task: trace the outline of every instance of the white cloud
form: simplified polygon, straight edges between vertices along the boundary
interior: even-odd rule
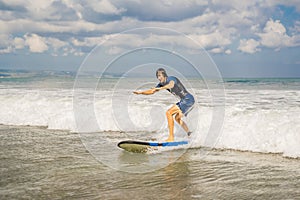
[[[51,37],[42,37],[36,34],[26,34],[22,37],[17,37],[13,38],[13,37],[9,35],[1,34],[0,37],[0,50],[1,48],[0,54],[3,53],[10,53],[16,51],[14,50],[23,49],[26,47],[29,47],[30,52],[37,53],[41,53],[47,51],[51,46],[53,50],[55,52],[64,47],[69,45],[68,42],[59,40],[59,39]]]
[[[178,0],[161,0],[156,2],[158,3],[156,4],[163,4],[164,6],[168,6],[170,7],[172,6],[185,7],[183,8],[188,7],[196,5],[206,5],[209,3],[205,0],[184,0],[186,1]]]
[[[11,53],[13,50],[12,45],[11,43],[12,39],[11,35],[5,34],[0,34],[0,54],[2,54]]]
[[[4,34],[0,34],[0,54],[9,53],[14,52],[15,49],[23,49],[25,44],[24,38],[16,37],[14,39],[12,35]]]
[[[23,49],[25,45],[25,40],[23,38],[18,37],[14,38],[14,41],[13,41],[15,49]]]
[[[0,50],[0,54],[2,54],[11,53],[13,50],[11,46],[8,46],[8,47],[1,49]]]
[[[143,32],[131,34],[127,33],[121,34],[114,34],[106,35],[99,37],[84,38],[83,40],[79,40],[73,37],[71,41],[74,46],[87,46],[92,47],[101,44],[101,48],[105,49],[105,52],[111,55],[121,53],[129,50],[130,49],[138,48],[142,46],[157,47],[173,49],[176,51],[179,47],[180,50],[184,49],[194,54],[199,52],[202,48],[201,47],[205,48],[212,53],[220,53],[231,54],[231,50],[223,47],[230,43],[230,40],[220,36],[222,34],[204,35],[185,35],[187,36],[179,35],[171,35],[170,32],[158,31],[156,33],[153,28],[152,33],[146,33],[151,30]]]
[[[300,45],[299,36],[293,35],[295,36],[290,36],[286,34],[286,29],[283,25],[279,20],[276,20],[270,19],[266,24],[262,32],[257,34],[260,38],[260,43],[264,46],[271,48],[276,48],[277,50],[283,47],[290,47]]]
[[[240,46],[239,44],[238,50],[242,51],[243,52],[252,54],[257,52],[261,50],[262,49],[257,48],[260,44],[259,42],[253,39],[245,40],[247,39],[241,39],[240,42]]]
[[[300,12],[300,1],[298,0],[266,0],[263,2],[264,6],[272,7],[278,5],[293,6],[297,9],[298,12]]]
[[[222,47],[216,47],[218,48],[214,48],[210,50],[209,51],[209,52],[215,54],[219,54],[224,53],[228,55],[232,53],[230,49],[226,49],[226,50]]]
[[[118,8],[113,4],[110,1],[106,0],[101,0],[100,2],[97,0],[91,0],[88,2],[92,9],[99,13],[106,14],[114,14],[119,15],[123,12],[127,10],[123,8]]]
[[[54,38],[50,37],[46,39],[46,43],[49,45],[51,45],[55,50],[56,48],[56,50],[68,45],[68,42],[62,41],[56,38]]]
[[[69,8],[75,11],[76,15],[77,15],[78,19],[82,20],[83,18],[82,12],[84,11],[84,6],[81,5],[81,4],[74,0],[62,0],[63,3]]]
[[[1,20],[0,18],[0,25],[2,33],[11,34],[26,32],[35,33],[45,33],[49,34],[54,33],[72,33],[70,34],[89,32],[95,31],[100,32],[99,35],[103,35],[103,33],[120,32],[130,28],[137,28],[138,26],[142,26],[142,24],[136,20],[131,18],[125,18],[125,17],[118,21],[109,21],[105,23],[101,24],[94,23],[81,20],[75,21],[58,21],[50,23],[46,23],[42,21],[37,21],[29,19],[17,19],[9,21]]]
[[[226,49],[228,50],[225,50],[225,54],[227,54],[228,55],[232,53],[232,51],[230,49]]]
[[[55,18],[55,15],[51,15],[54,13],[55,9],[52,5],[53,2],[55,2],[55,0],[41,0],[37,1],[25,0],[3,0],[4,3],[9,6],[16,6],[23,7],[26,9],[27,13],[31,19],[38,19]]]
[[[231,44],[231,40],[229,35],[226,35],[217,30],[218,31],[216,31],[212,33],[207,34],[189,35],[192,38],[197,41],[201,45],[205,48],[208,48],[220,46],[225,46]]]
[[[143,22],[131,17],[123,17],[122,19],[115,21],[109,21],[105,23],[93,23],[82,20],[76,21],[57,21],[45,23],[37,20],[25,19],[17,19],[9,21],[0,21],[0,25],[3,29],[2,30],[7,33],[25,32],[38,33],[76,33],[96,31],[103,33],[119,32],[127,29],[145,26],[172,28],[176,27],[177,30],[187,34],[196,36],[196,40],[204,46],[209,48],[214,47],[230,45],[232,42],[233,36],[238,30],[229,26],[243,23],[243,20],[238,20],[238,14],[233,12],[218,13],[208,10],[204,13],[199,13],[198,16],[181,21],[169,21],[165,22],[159,21],[143,21]],[[207,1],[196,1],[192,0],[190,1],[163,1],[165,7],[184,8],[187,12],[196,5],[206,5]],[[106,5],[102,9],[107,9],[109,14],[109,12],[118,14],[119,11],[115,10],[111,7],[110,12],[109,10],[111,2],[105,1],[97,2],[99,1],[91,1],[86,4],[91,5],[94,3],[99,3],[96,5]],[[81,13],[83,8],[77,3],[71,0],[64,0],[64,2],[68,7],[76,9],[77,13]],[[159,8],[159,4],[142,1],[138,4],[145,5],[152,4],[148,6],[143,6],[143,9],[147,8],[151,13],[151,9]],[[91,41],[95,39],[83,39],[86,44],[92,46]],[[34,6],[38,9],[43,10],[45,7],[38,5]],[[231,19],[234,14],[234,20],[224,20],[226,17]],[[94,6],[96,10],[98,6]]]
[[[43,19],[60,19],[56,17],[58,16],[56,15],[54,15],[55,10],[56,9],[51,6],[54,1],[55,0],[41,0],[37,1],[26,1],[26,4],[24,1],[24,6],[30,14],[30,18],[33,18],[38,20]]]
[[[0,34],[0,47],[4,47],[9,45],[10,44],[11,36],[8,34]]]
[[[224,49],[219,47],[218,48],[214,48],[209,51],[210,52],[216,54],[225,52],[224,51]]]
[[[230,8],[234,8],[238,10],[244,10],[250,7],[251,7],[255,6],[256,2],[257,1],[249,1],[233,0],[225,0],[227,1],[221,0],[212,0],[212,3],[218,6],[228,7]]]
[[[2,3],[3,1],[6,5],[11,6],[21,6],[25,4],[26,3],[28,2],[25,0],[2,0]]]
[[[238,48],[240,51],[251,54],[260,51],[262,49],[257,47],[263,47],[273,48],[277,51],[284,47],[288,47],[299,46],[300,44],[300,35],[297,35],[297,30],[295,35],[288,35],[285,26],[278,20],[269,19],[266,23],[262,30],[259,30],[258,25],[253,25],[251,28],[256,36],[260,36],[258,40],[250,39],[249,40],[243,39],[240,40],[240,44]]]
[[[181,21],[199,15],[205,8],[209,2],[202,0],[158,0],[152,1],[146,0],[132,1],[114,0],[113,4],[126,9],[126,13],[128,17],[133,17],[141,21],[161,21],[165,22],[176,21]]]
[[[126,50],[116,46],[113,46],[107,50],[106,53],[109,55],[114,55],[119,54],[125,51]]]
[[[156,1],[134,0],[127,1],[117,0],[112,1],[106,0],[91,0],[87,1],[81,0],[43,0],[36,2],[28,0],[2,0],[6,5],[25,8],[21,14],[16,11],[5,12],[0,18],[1,33],[10,36],[4,41],[0,42],[0,48],[8,52],[28,46],[31,52],[44,52],[52,48],[55,51],[68,47],[66,51],[79,55],[79,47],[92,47],[104,41],[105,37],[112,36],[116,33],[133,28],[144,27],[161,27],[173,29],[185,33],[211,52],[231,54],[230,46],[236,42],[240,42],[238,50],[248,53],[254,53],[260,51],[265,47],[277,49],[300,45],[300,22],[295,22],[295,27],[286,27],[278,20],[269,20],[269,16],[264,15],[265,9],[269,11],[279,4],[300,8],[300,3],[296,0],[266,0],[262,2],[258,1],[222,0],[213,0],[209,3],[204,0],[160,0]],[[171,43],[175,45],[182,44],[175,35],[154,35],[150,37],[128,35],[123,37],[124,41],[114,41],[123,47],[137,47],[141,44],[162,44]],[[58,38],[65,33],[70,34],[70,38],[63,42]],[[185,44],[186,48],[195,48],[191,44]],[[117,46],[108,52],[117,52]],[[20,34],[26,34],[25,38],[19,38]],[[258,38],[259,39],[239,39],[242,38]],[[78,17],[69,18],[70,14]],[[71,51],[72,47],[78,49]]]
[[[48,50],[48,47],[44,38],[39,36],[40,35],[34,34],[28,34],[26,35],[25,36],[25,43],[29,48],[30,52],[37,53],[41,53]]]
[[[80,56],[84,55],[84,53],[80,51],[79,50],[69,46],[65,46],[67,47],[62,48],[62,52],[63,51],[61,55],[63,56],[67,56],[71,54],[76,56]]]
[[[77,40],[79,39],[73,38],[71,40],[71,44],[78,47],[84,47],[82,46],[92,47],[102,43],[103,42],[107,39],[107,35],[103,35],[105,36],[95,37],[86,37],[82,40]]]

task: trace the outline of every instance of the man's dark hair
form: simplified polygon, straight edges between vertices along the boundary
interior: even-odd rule
[[[165,69],[161,68],[157,69],[156,73],[156,77],[158,77],[158,72],[161,72],[164,77],[168,77],[168,76]]]

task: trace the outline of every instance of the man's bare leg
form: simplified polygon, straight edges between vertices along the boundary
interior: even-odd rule
[[[179,113],[175,115],[175,119],[179,125],[181,125],[184,130],[188,133],[189,131],[189,129],[185,122],[182,120],[183,115],[181,111],[180,113]]]
[[[174,122],[173,115],[177,114],[181,111],[177,105],[172,106],[166,113],[168,122],[169,133],[169,136],[167,140],[165,141],[170,142],[174,141]]]

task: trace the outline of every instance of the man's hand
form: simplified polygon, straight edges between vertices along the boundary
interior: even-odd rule
[[[155,93],[156,92],[160,90],[157,88],[153,88],[148,90],[142,91],[135,91],[132,93],[137,94],[150,95]]]
[[[154,93],[161,90],[160,88],[153,88],[151,89],[153,92]]]
[[[142,92],[140,91],[135,91],[132,93],[137,94],[142,94]]]

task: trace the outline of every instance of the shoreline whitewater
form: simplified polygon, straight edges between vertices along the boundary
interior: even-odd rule
[[[250,154],[264,156],[275,156],[275,157],[279,156],[283,158],[284,159],[299,161],[300,163],[300,157],[293,157],[284,155],[282,152],[263,152],[247,150],[243,150],[230,148],[210,147],[198,146],[200,147],[190,147],[190,149],[194,149],[196,150],[201,148],[205,148],[208,151],[228,152],[232,152]],[[1,124],[0,122],[0,129],[7,129],[9,130],[11,128],[16,129],[14,128],[21,129],[39,129],[48,131],[52,131],[57,132],[55,131],[78,135],[79,139],[80,133],[79,133],[75,131],[58,129],[51,129],[50,130],[48,126],[42,126],[22,125],[17,125]],[[116,134],[120,133],[125,134],[127,133],[123,131],[114,131],[106,130],[108,131],[104,131],[94,132],[97,133],[101,134],[103,133],[107,134],[111,133]],[[153,132],[149,132],[149,134],[151,133],[155,133]],[[154,138],[150,139],[153,140],[153,139]],[[135,132],[138,133],[140,132]]]

